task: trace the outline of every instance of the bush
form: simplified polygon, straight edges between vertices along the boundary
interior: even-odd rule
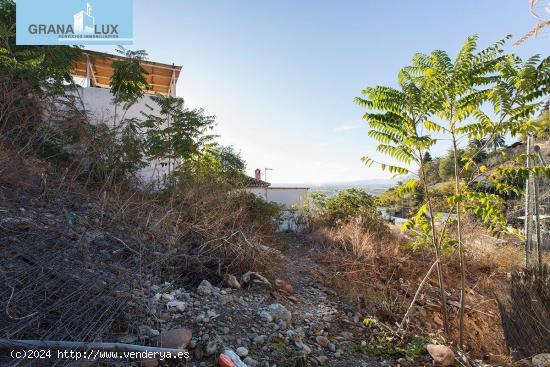
[[[359,219],[365,224],[374,220],[378,226],[382,224],[382,220],[376,209],[376,201],[374,197],[361,189],[353,188],[341,191],[335,195],[328,198],[324,193],[314,192],[308,195],[305,199],[304,210],[310,222],[322,224],[331,227],[335,227],[343,225],[349,221]]]

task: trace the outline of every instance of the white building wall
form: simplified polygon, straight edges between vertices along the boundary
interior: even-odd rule
[[[109,126],[114,126],[115,108],[113,101],[113,96],[108,89],[91,87],[78,88],[78,92],[88,119],[91,124],[97,124],[104,123]],[[140,119],[144,118],[142,111],[148,114],[152,113],[158,115],[160,111],[157,105],[151,98],[151,96],[146,94],[136,103],[125,112],[120,105],[117,110],[117,122],[121,120],[122,116],[126,119],[136,118]],[[148,183],[158,181],[168,172],[168,167],[161,165],[159,161],[155,160],[139,172],[140,178]]]
[[[294,207],[300,208],[302,206],[304,197],[308,193],[308,188],[295,188],[273,187],[269,187],[267,188],[247,188],[248,191],[254,194],[263,198],[269,202],[274,202],[283,206],[286,210]]]
[[[113,125],[114,119],[114,113],[115,107],[112,101],[113,100],[113,96],[108,89],[102,88],[89,87],[85,88],[78,88],[78,91],[91,124],[105,123],[109,125]],[[144,95],[138,102],[128,109],[125,115],[125,118],[143,118],[141,111],[148,113],[159,113],[156,103],[153,102],[150,95]],[[124,112],[120,105],[117,111],[117,121],[120,120],[121,116]],[[147,106],[153,107],[153,110],[149,109]]]
[[[299,231],[303,228],[303,224],[298,224],[298,220],[303,212],[300,210],[304,202],[304,198],[309,190],[308,188],[295,188],[273,187],[262,188],[256,187],[252,187],[245,189],[248,191],[264,199],[269,202],[273,202],[283,206],[284,211],[283,216],[283,220],[279,227],[279,231],[287,231],[285,230]],[[290,210],[295,208],[299,210],[297,212]]]
[[[308,190],[307,188],[286,188],[268,187],[267,190],[267,201],[275,202],[283,206],[288,209],[294,206],[298,208],[302,207],[304,196],[307,194]]]

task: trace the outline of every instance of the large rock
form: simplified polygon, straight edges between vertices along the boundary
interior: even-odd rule
[[[192,333],[191,330],[183,328],[179,328],[177,329],[172,329],[161,333],[160,338],[159,344],[161,347],[168,348],[184,349],[188,344],[192,337]]]
[[[451,348],[447,347],[448,346],[441,345],[427,344],[426,348],[428,352],[435,362],[441,366],[449,366],[453,364],[455,360],[455,355]]]
[[[283,305],[277,303],[275,304],[271,304],[269,307],[269,311],[274,320],[281,320],[290,323],[292,319],[292,315],[290,311],[286,309]]]
[[[534,367],[550,367],[550,353],[543,353],[541,354],[536,355],[532,358],[532,362]]]

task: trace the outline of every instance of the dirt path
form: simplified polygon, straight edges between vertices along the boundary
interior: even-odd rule
[[[317,281],[320,270],[312,259],[312,249],[297,237],[291,237],[286,248],[282,252],[282,259],[279,270],[275,272],[275,277],[283,281],[286,286],[275,286],[271,288],[263,284],[255,284],[237,289],[215,287],[204,281],[201,286],[192,291],[155,288],[157,300],[155,314],[157,318],[164,321],[152,327],[162,330],[178,327],[191,328],[193,335],[190,346],[196,365],[207,366],[214,365],[215,357],[225,348],[241,351],[247,365],[264,367],[283,366],[339,366],[343,367],[392,366],[398,365],[392,359],[369,357],[365,352],[368,329],[362,326],[360,317],[352,312],[352,307],[338,298]],[[166,303],[162,301],[173,298],[186,303],[185,311],[180,313],[166,311]],[[289,283],[293,289],[290,293],[284,290]]]

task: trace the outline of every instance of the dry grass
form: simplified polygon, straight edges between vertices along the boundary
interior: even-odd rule
[[[181,187],[170,194],[153,194],[135,187],[130,181],[103,187],[86,185],[68,178],[74,175],[31,155],[23,155],[0,146],[0,260],[0,278],[7,287],[0,288],[0,308],[8,313],[8,318],[0,328],[0,332],[9,337],[22,339],[113,340],[145,322],[144,301],[150,292],[148,287],[161,281],[169,281],[189,286],[205,279],[220,280],[226,272],[237,274],[250,270],[267,274],[278,259],[272,223],[252,196],[205,185]]]
[[[326,268],[325,278],[328,283],[357,304],[364,312],[375,316],[391,325],[401,321],[419,284],[433,262],[433,255],[430,250],[411,251],[403,248],[404,238],[394,231],[379,231],[365,230],[362,226],[351,223],[340,228],[333,229],[317,228],[312,233],[313,242],[325,250],[320,252],[319,260]],[[483,232],[478,224],[470,223],[467,233],[473,234],[467,244],[468,251],[466,257],[467,269],[466,347],[473,356],[502,363],[508,362],[507,353],[495,295],[506,290],[508,274],[520,267],[522,262],[521,249],[511,245],[495,243],[489,240],[474,242],[471,238],[479,238],[480,232],[474,237],[474,231]],[[411,334],[443,334],[436,274],[432,274],[414,307],[409,328]],[[459,262],[457,254],[448,254],[443,258],[447,295],[447,309],[450,316],[451,332],[450,341],[458,341]]]

